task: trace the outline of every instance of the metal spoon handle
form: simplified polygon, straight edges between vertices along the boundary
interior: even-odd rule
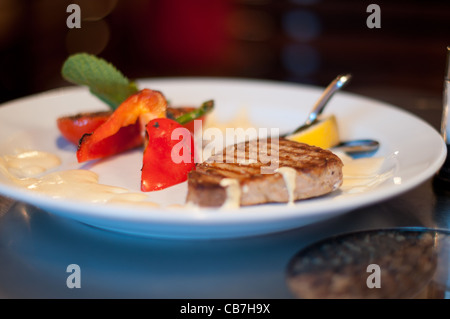
[[[345,86],[349,82],[351,78],[351,74],[343,74],[345,75],[340,75],[335,78],[326,88],[320,97],[316,102],[309,114],[307,120],[301,126],[294,130],[291,134],[297,133],[301,131],[310,127],[316,121],[318,117],[323,111],[325,107],[334,93]]]
[[[335,78],[326,88],[319,99],[317,101],[307,119],[304,125],[311,125],[323,111],[326,105],[334,93],[345,86],[349,82],[351,78],[351,74],[343,74],[345,75],[340,75]]]
[[[309,114],[307,120],[300,126],[292,132],[286,134],[282,136],[286,137],[285,136],[297,133],[310,127],[314,123],[315,123],[318,117],[323,111],[328,102],[334,93],[338,90],[342,88],[349,82],[351,78],[351,74],[343,74],[345,75],[340,75],[335,78],[326,88],[320,97],[316,102]]]

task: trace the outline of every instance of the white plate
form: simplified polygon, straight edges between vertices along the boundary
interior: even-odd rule
[[[206,209],[196,210],[157,208],[152,209],[132,206],[93,204],[82,199],[78,201],[60,200],[16,187],[0,176],[0,193],[41,208],[47,211],[97,227],[137,235],[179,238],[227,238],[263,234],[296,228],[398,195],[418,185],[434,174],[443,163],[446,153],[446,147],[440,135],[427,123],[395,107],[373,100],[339,91],[328,105],[326,112],[336,114],[342,139],[371,138],[381,141],[381,147],[376,156],[388,157],[396,168],[393,176],[380,185],[363,193],[353,195],[338,193],[329,196],[298,202],[294,205],[276,204],[263,205],[231,210]],[[266,81],[204,78],[162,79],[140,81],[140,86],[161,90],[173,105],[198,105],[205,100],[214,99],[216,103],[216,112],[222,119],[230,119],[243,107],[248,109],[250,118],[260,127],[279,128],[281,133],[297,127],[305,118],[308,111],[322,92],[321,88]],[[61,138],[55,124],[57,117],[87,110],[98,110],[106,107],[84,88],[70,87],[24,98],[4,104],[0,109],[0,156],[10,154],[19,148],[46,151],[59,155],[62,160],[61,170],[81,167],[76,163],[75,149]],[[101,183],[124,187],[132,191],[139,191],[142,150],[136,150],[110,159],[88,168],[99,174]],[[152,200],[164,205],[184,203],[187,187],[185,183],[151,194]]]

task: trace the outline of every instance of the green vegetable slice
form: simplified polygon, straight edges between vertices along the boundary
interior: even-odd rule
[[[214,106],[214,102],[213,100],[209,100],[209,101],[204,102],[200,107],[195,109],[180,116],[175,119],[178,123],[183,124],[185,124],[193,120],[197,119],[213,110]]]

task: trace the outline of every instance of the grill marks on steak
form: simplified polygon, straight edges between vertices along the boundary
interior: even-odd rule
[[[266,140],[254,140],[236,144],[226,148],[221,153],[214,155],[205,162],[198,164],[195,171],[190,172],[188,179],[188,189],[187,202],[206,207],[215,207],[222,206],[228,198],[227,187],[221,186],[221,180],[230,179],[237,181],[239,189],[238,205],[243,206],[276,202],[286,202],[320,196],[331,192],[339,187],[342,183],[342,161],[330,151],[281,138],[276,141]],[[284,167],[294,175],[295,188],[289,191],[289,184],[279,169]]]

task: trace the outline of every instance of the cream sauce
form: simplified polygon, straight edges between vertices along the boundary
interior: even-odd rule
[[[0,172],[13,183],[21,187],[48,195],[54,198],[71,199],[81,199],[96,203],[134,203],[154,207],[159,205],[145,200],[148,198],[144,193],[133,193],[124,188],[107,185],[99,183],[99,178],[97,174],[91,171],[80,169],[56,171],[48,173],[49,170],[56,168],[62,163],[57,156],[50,153],[35,151],[27,151],[13,155],[8,155],[0,157]]]
[[[343,172],[343,183],[340,188],[343,192],[350,193],[361,193],[382,183],[392,176],[392,170],[383,171],[382,167],[385,162],[385,157],[374,157],[354,159],[344,153],[334,153],[341,159],[344,165],[342,170]]]
[[[200,210],[200,206],[192,202],[187,202],[184,204],[178,204],[168,205],[167,208],[179,209],[183,209],[196,210],[196,211]]]
[[[239,181],[235,179],[229,178],[225,178],[220,181],[220,185],[226,189],[226,194],[227,194],[225,202],[222,204],[221,208],[238,208],[240,207],[240,203],[241,193]]]
[[[0,173],[16,185],[35,191],[44,193],[54,198],[81,199],[97,203],[133,203],[153,207],[160,206],[147,200],[148,196],[144,193],[134,193],[124,188],[107,185],[99,183],[99,178],[97,174],[88,170],[78,169],[49,172],[62,164],[58,156],[50,153],[39,151],[23,151],[13,155],[0,156]],[[346,193],[361,193],[381,183],[392,176],[392,171],[383,172],[382,167],[385,159],[381,157],[354,159],[344,154],[336,153],[344,163],[343,172],[343,183],[340,189]],[[239,182],[235,179],[226,178],[221,181],[220,185],[226,189],[227,196],[222,208],[238,208],[240,205],[241,191]],[[295,170],[287,167],[280,167],[277,172],[283,175],[289,197],[288,205],[292,205],[294,201],[295,181]],[[187,208],[193,208],[188,205],[181,205]]]
[[[54,155],[50,153],[39,151],[24,151],[18,153],[14,155],[6,155],[0,158],[0,163],[2,167],[2,170],[6,170],[7,172],[13,176],[17,176],[17,178],[31,177],[45,172],[50,169],[54,168],[60,165],[61,161],[58,156]]]
[[[283,177],[286,187],[288,194],[288,205],[293,205],[294,203],[294,193],[296,186],[296,175],[297,173],[295,169],[288,167],[281,167],[277,169],[277,172],[281,174]]]

